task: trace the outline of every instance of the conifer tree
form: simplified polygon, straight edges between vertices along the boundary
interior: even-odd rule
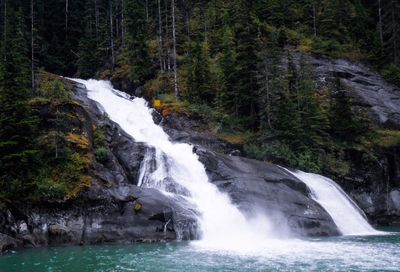
[[[193,42],[192,48],[190,49],[188,57],[189,72],[188,79],[188,91],[186,95],[189,101],[200,103],[206,102],[210,104],[213,100],[215,95],[213,88],[213,84],[214,80],[211,69],[211,62],[209,54],[209,50],[208,46],[206,42]]]
[[[22,183],[28,179],[29,169],[34,169],[34,160],[36,152],[32,140],[36,125],[36,120],[31,113],[28,103],[29,98],[32,96],[30,78],[30,56],[28,47],[26,25],[25,27],[23,13],[21,7],[16,11],[10,8],[7,17],[8,24],[7,35],[8,42],[4,46],[5,58],[1,60],[0,81],[0,154],[2,154],[0,160],[0,184],[4,190],[18,190],[24,187],[27,191],[28,187]]]
[[[136,84],[143,84],[145,79],[147,78],[150,72],[151,67],[150,57],[149,59],[147,44],[147,28],[146,21],[144,16],[145,12],[145,7],[143,1],[137,0],[125,0],[125,12],[124,14],[126,31],[125,36],[124,56],[121,61],[129,66],[129,79],[133,81]]]

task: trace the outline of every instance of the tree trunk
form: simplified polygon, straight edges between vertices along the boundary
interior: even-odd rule
[[[96,34],[96,38],[98,38],[99,22],[99,13],[98,0],[94,0],[95,18],[95,22]]]
[[[164,72],[163,59],[163,49],[162,32],[162,26],[161,9],[161,5],[160,0],[158,0],[158,17],[159,29],[158,27],[159,35],[159,51],[160,65],[160,69],[162,73]]]
[[[146,18],[146,22],[150,21],[149,20],[149,11],[148,4],[148,0],[146,0],[145,3],[145,8]]]
[[[34,51],[35,53],[34,44],[34,0],[31,0],[31,79],[32,93],[35,93],[35,56]]]
[[[112,66],[112,70],[114,69],[115,65],[115,56],[114,43],[113,26],[113,17],[112,8],[113,8],[112,4],[112,0],[109,0],[109,11],[110,29],[110,42],[111,50]]]
[[[3,47],[6,47],[7,37],[7,0],[4,0],[4,19],[3,32],[4,30],[3,37]],[[6,58],[6,54],[4,54],[4,61]]]
[[[315,2],[313,5],[313,27],[314,37],[318,36],[317,35],[316,19],[316,11]]]
[[[378,6],[379,22],[379,26],[380,42],[383,49],[384,44],[383,39],[383,26],[382,15],[382,11],[381,0],[378,0]]]
[[[65,0],[65,31],[66,41],[68,38],[68,23],[69,7],[69,0]]]
[[[173,59],[174,83],[174,90],[176,99],[179,99],[179,94],[177,76],[177,66],[176,41],[176,37],[175,18],[175,0],[172,0],[172,4],[171,2],[172,8],[172,23],[173,41]]]
[[[169,34],[168,27],[168,0],[165,0],[165,28],[166,28],[165,32],[166,36],[165,34],[166,39],[165,43],[167,52],[166,54],[167,62],[167,70],[170,71],[171,71],[170,51],[170,43],[168,38]]]
[[[125,0],[121,0],[121,34],[122,46],[124,46],[125,42]]]
[[[208,35],[207,30],[208,32],[207,27],[207,18],[205,12],[204,15],[204,40],[206,44],[208,41]]]

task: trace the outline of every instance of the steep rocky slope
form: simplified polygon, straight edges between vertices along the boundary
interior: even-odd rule
[[[348,150],[346,156],[351,162],[351,170],[345,177],[336,176],[332,177],[349,193],[372,220],[379,224],[400,225],[400,149],[397,145],[389,147],[383,147],[372,150],[375,154],[374,158],[366,161],[363,157],[369,156],[364,151],[356,150]],[[317,77],[317,84],[329,86],[338,77],[347,87],[347,91],[353,99],[353,106],[368,111],[378,129],[398,131],[400,127],[400,89],[384,80],[374,69],[364,64],[341,59],[330,59],[325,57],[310,55],[308,59],[313,66]]]
[[[75,198],[59,202],[43,202],[27,205],[11,206],[0,214],[0,247],[2,251],[20,246],[69,245],[111,242],[125,243],[159,241],[178,239],[193,239],[197,238],[196,227],[196,208],[180,197],[168,197],[157,190],[137,187],[138,179],[144,155],[152,149],[134,140],[123,132],[118,125],[110,121],[99,106],[86,97],[86,88],[78,83],[74,89],[74,98],[80,113],[85,116],[85,123],[78,130],[92,141],[93,136],[90,128],[94,126],[102,127],[105,131],[107,143],[108,160],[102,164],[94,161],[90,170],[91,186],[82,192]],[[204,163],[211,180],[222,190],[227,192],[245,213],[249,216],[257,209],[269,215],[273,220],[276,228],[285,228],[294,235],[307,236],[318,236],[335,235],[340,234],[328,213],[317,203],[310,198],[308,189],[298,180],[277,166],[243,158],[221,155],[198,147],[197,152]],[[210,136],[201,142],[207,147],[218,146],[220,141]],[[170,129],[175,135],[188,133]],[[201,134],[197,134],[197,139],[202,139]]]

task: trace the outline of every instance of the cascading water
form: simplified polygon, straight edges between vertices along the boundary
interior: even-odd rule
[[[378,234],[379,232],[373,229],[366,220],[363,212],[351,199],[335,182],[328,178],[320,175],[302,172],[303,171],[298,171],[294,172],[287,170],[306,184],[311,189],[314,200],[318,202],[330,215],[341,232],[345,235],[359,235]]]
[[[200,162],[191,145],[171,142],[168,136],[161,127],[155,124],[152,117],[152,110],[148,108],[145,100],[141,98],[130,99],[126,94],[113,89],[110,83],[105,81],[75,79],[75,81],[84,84],[88,90],[88,97],[101,105],[111,120],[119,124],[123,130],[132,136],[136,141],[143,142],[155,148],[156,169],[150,174],[145,161],[144,168],[139,179],[140,185],[159,189],[167,193],[180,193],[184,195],[190,194],[186,198],[195,204],[200,214],[198,220],[200,227],[201,244],[208,246],[227,249],[241,248],[245,245],[253,244],[270,237],[271,226],[266,218],[262,216],[250,219],[246,218],[230,200],[226,194],[220,192],[215,185],[208,182],[208,178],[204,167]]]

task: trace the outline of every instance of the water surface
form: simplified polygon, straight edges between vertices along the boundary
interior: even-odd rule
[[[330,238],[301,240],[272,240],[262,248],[246,248],[229,251],[214,250],[196,242],[176,242],[164,244],[117,245],[70,247],[59,247],[23,250],[11,253],[0,257],[0,271],[9,272],[29,271],[33,272],[52,271],[78,272],[83,271],[214,271],[400,271],[400,234],[374,236],[346,236]]]

